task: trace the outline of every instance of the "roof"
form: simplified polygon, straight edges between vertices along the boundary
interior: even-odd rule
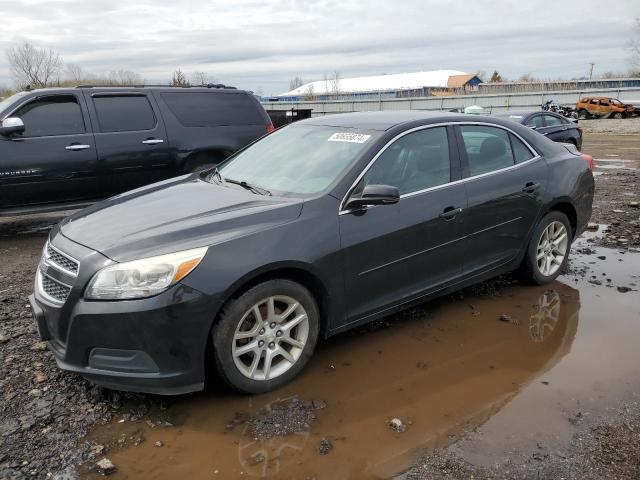
[[[447,88],[450,77],[466,77],[473,78],[474,76],[461,71],[451,70],[438,70],[409,73],[343,78],[339,79],[339,85],[338,89],[340,93],[359,93],[417,89],[425,87]],[[297,96],[313,93],[315,95],[319,95],[335,93],[334,83],[332,79],[327,79],[308,83],[290,91],[277,95],[278,97]]]
[[[449,112],[435,111],[403,110],[405,111],[389,111],[359,112],[327,115],[298,121],[293,125],[300,125],[302,124],[371,130],[378,130],[383,131],[401,124],[422,120],[426,123],[445,121],[456,121],[469,120],[477,122],[479,117],[476,115],[467,115]]]
[[[447,83],[447,88],[461,88],[463,86],[477,75],[471,74],[464,74],[462,75],[453,75],[449,76]]]

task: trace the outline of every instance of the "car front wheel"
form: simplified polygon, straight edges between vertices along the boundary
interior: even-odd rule
[[[533,233],[522,265],[521,272],[525,280],[537,284],[546,284],[556,279],[562,271],[568,260],[572,237],[572,228],[566,215],[561,212],[554,211],[547,214],[539,223]]]
[[[275,389],[287,383],[300,372],[312,354],[317,341],[319,328],[319,311],[315,300],[309,291],[299,283],[278,278],[259,284],[227,304],[212,331],[215,361],[218,374],[233,388],[244,393],[261,393]]]

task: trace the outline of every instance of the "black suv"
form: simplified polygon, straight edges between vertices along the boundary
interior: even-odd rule
[[[154,182],[197,170],[216,163],[273,129],[270,118],[252,93],[220,85],[208,87],[188,88],[166,87],[90,87],[43,89],[18,93],[0,102],[0,216],[77,207]]]

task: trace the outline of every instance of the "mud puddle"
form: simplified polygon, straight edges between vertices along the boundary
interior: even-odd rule
[[[558,281],[544,287],[512,285],[489,297],[455,296],[434,301],[390,320],[387,328],[353,333],[324,342],[302,375],[293,383],[271,394],[251,397],[218,391],[179,398],[168,410],[175,423],[116,422],[96,429],[89,439],[107,447],[107,455],[119,469],[112,477],[123,479],[300,478],[334,479],[361,478],[390,478],[405,470],[424,448],[448,446],[466,432],[481,429],[483,439],[465,451],[471,461],[491,463],[513,450],[551,448],[569,440],[582,412],[604,409],[640,386],[640,350],[636,345],[640,334],[639,255],[610,249],[592,249],[585,239],[576,244],[571,269]],[[297,432],[271,438],[255,434],[255,420],[291,422],[286,409],[299,421]],[[388,425],[392,418],[400,419],[407,430],[400,434]],[[97,478],[98,474],[83,467],[83,478]]]

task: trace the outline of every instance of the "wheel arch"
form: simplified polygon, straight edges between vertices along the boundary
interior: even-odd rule
[[[576,207],[570,199],[559,199],[550,205],[548,209],[545,211],[543,216],[553,211],[557,211],[562,213],[566,215],[571,225],[572,231],[572,239],[574,239],[576,235],[578,223],[578,216]]]
[[[326,284],[311,265],[301,262],[279,262],[264,266],[245,275],[229,287],[223,296],[220,306],[213,323],[217,321],[222,310],[229,301],[240,296],[249,289],[268,280],[283,279],[294,281],[299,283],[310,291],[317,303],[320,315],[320,335],[325,335],[328,330],[331,316],[329,299],[330,294]]]
[[[191,151],[184,158],[182,162],[182,170],[187,173],[197,166],[214,163],[219,163],[233,153],[233,151],[223,147],[210,147]]]

